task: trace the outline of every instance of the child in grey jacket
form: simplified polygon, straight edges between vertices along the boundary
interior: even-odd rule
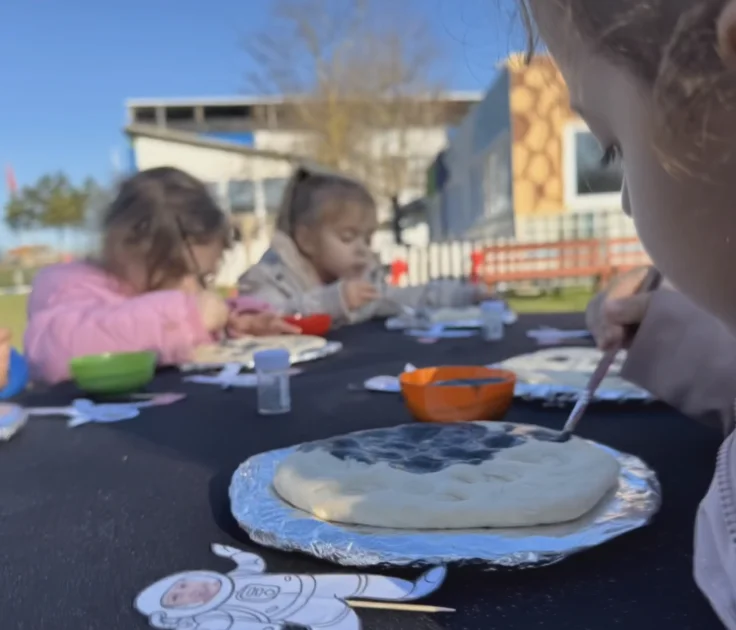
[[[439,307],[472,305],[485,297],[485,291],[479,287],[456,281],[436,281],[425,286],[401,288],[387,285],[383,272],[370,246],[372,237],[377,227],[377,212],[374,199],[362,184],[343,175],[302,166],[297,168],[286,189],[270,247],[261,260],[239,279],[239,293],[269,302],[277,310],[286,314],[328,313],[336,326],[362,322],[374,317],[386,317],[399,314],[403,306],[416,307]]]

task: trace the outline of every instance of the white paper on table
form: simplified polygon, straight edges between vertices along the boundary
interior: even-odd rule
[[[478,307],[468,307],[469,316],[462,316],[462,308],[454,309],[460,312],[455,320],[435,321],[432,323],[441,325],[446,329],[481,329],[483,324]],[[387,318],[385,325],[387,330],[405,330],[415,328],[418,323],[415,319],[404,315]],[[503,313],[502,318],[504,324],[509,326],[514,324],[518,321],[518,317],[517,313],[507,306]],[[429,309],[430,318],[433,311],[441,310],[443,309]]]
[[[575,339],[586,339],[591,336],[589,331],[585,330],[564,330],[548,327],[542,327],[540,328],[527,331],[527,336],[535,340],[540,344],[552,344]]]
[[[197,375],[186,377],[183,380],[187,382],[219,386],[223,388],[236,387],[243,387],[252,388],[257,386],[257,375],[253,373],[239,374],[243,367],[241,364],[227,364],[217,375]],[[297,368],[291,368],[287,371],[290,376],[296,375],[302,372]]]
[[[475,330],[460,330],[448,329],[442,324],[436,324],[426,329],[410,329],[405,331],[405,334],[413,337],[439,339],[452,339],[467,338],[475,336],[479,333]]]
[[[401,391],[399,378],[396,376],[379,375],[381,376],[371,377],[364,382],[365,389],[372,391],[387,393],[398,393]],[[411,363],[407,363],[404,368],[404,373],[410,373],[416,371],[417,368]]]
[[[219,373],[212,375],[197,375],[186,377],[183,380],[187,382],[215,385],[223,387],[255,387],[256,383],[256,375],[251,373],[242,375],[240,373],[244,366],[236,363],[229,363],[222,368]]]

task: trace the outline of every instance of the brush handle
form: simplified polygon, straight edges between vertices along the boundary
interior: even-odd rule
[[[562,433],[568,435],[572,433],[582,418],[587,407],[595,395],[596,391],[606,376],[621,347],[617,346],[605,352],[588,382],[586,389],[579,397],[564,426]],[[639,294],[655,290],[662,280],[662,275],[652,266],[634,294]]]

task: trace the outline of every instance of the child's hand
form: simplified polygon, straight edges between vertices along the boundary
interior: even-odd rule
[[[11,334],[9,330],[4,328],[0,328],[0,389],[5,388],[8,382],[9,369],[11,345]]]
[[[217,293],[210,291],[200,291],[196,295],[197,304],[205,327],[207,331],[212,332],[220,331],[225,328],[230,314],[230,310],[224,299]]]
[[[229,336],[234,337],[241,337],[247,335],[264,336],[268,335],[291,334],[300,334],[301,330],[285,321],[277,315],[269,312],[257,313],[240,313],[231,311],[227,324],[227,331]]]
[[[358,279],[344,281],[342,289],[343,293],[343,298],[347,307],[351,311],[355,311],[372,302],[380,298],[379,292],[375,285],[365,280]]]
[[[631,342],[630,327],[636,327],[642,322],[646,314],[651,298],[651,292],[638,294],[636,292],[648,273],[648,269],[644,268],[631,271],[618,277],[605,291],[600,293],[591,300],[586,311],[586,323],[589,330],[594,337],[598,346],[605,351],[620,345],[627,347]]]

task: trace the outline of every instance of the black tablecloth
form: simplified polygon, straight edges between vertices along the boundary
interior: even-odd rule
[[[579,328],[583,321],[575,316],[523,317],[501,344],[486,344],[478,338],[423,345],[401,334],[384,332],[379,324],[361,326],[335,334],[346,346],[341,354],[306,366],[306,373],[292,379],[293,413],[268,419],[254,414],[255,394],[252,390],[221,391],[211,386],[182,385],[178,373],[161,374],[153,385],[156,391],[187,391],[187,402],[144,411],[138,419],[113,425],[88,425],[71,430],[59,419],[36,419],[12,441],[0,447],[0,625],[3,629],[106,630],[147,627],[147,621],[130,606],[135,595],[150,583],[177,571],[204,568],[227,572],[233,565],[210,554],[210,543],[219,542],[254,550],[265,558],[271,572],[324,572],[335,568],[307,557],[252,546],[230,517],[227,487],[236,465],[255,453],[354,430],[399,424],[411,420],[398,396],[349,391],[348,386],[373,375],[397,373],[407,361],[420,365],[493,361],[534,348],[523,331],[540,323]],[[457,613],[433,616],[383,611],[359,611],[366,630],[439,629],[648,629],[653,626],[705,630],[721,627],[692,580],[692,531],[696,507],[710,480],[720,436],[660,405],[593,406],[579,429],[583,435],[643,457],[659,474],[665,492],[662,510],[652,525],[547,568],[513,572],[484,573],[477,569],[451,568],[447,582],[429,603],[457,608]],[[560,427],[567,412],[530,403],[515,403],[508,420]],[[67,403],[76,392],[65,386],[27,400],[29,404],[53,405]]]

